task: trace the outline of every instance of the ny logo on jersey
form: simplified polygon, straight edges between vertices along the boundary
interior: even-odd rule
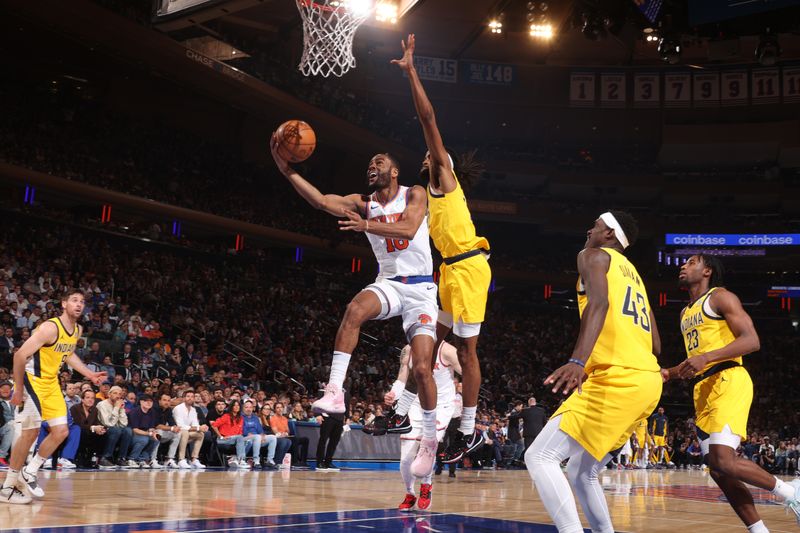
[[[420,314],[418,318],[419,323],[423,324],[424,325],[432,323],[432,319],[429,315],[425,314]]]
[[[394,223],[401,219],[402,213],[392,214],[381,215],[373,218],[372,220],[375,220],[379,222],[390,223]]]

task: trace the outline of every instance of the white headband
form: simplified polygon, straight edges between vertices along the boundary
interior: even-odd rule
[[[607,226],[615,231],[615,235],[618,240],[621,244],[624,250],[629,246],[629,242],[621,226],[617,220],[611,212],[606,212],[601,214],[599,218],[604,221]]]

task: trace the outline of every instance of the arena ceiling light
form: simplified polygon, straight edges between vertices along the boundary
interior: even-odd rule
[[[552,39],[554,35],[554,30],[552,25],[548,23],[544,24],[531,24],[529,33],[533,37],[541,39],[548,40]]]
[[[777,35],[771,33],[768,28],[767,32],[760,37],[755,53],[756,60],[763,66],[773,66],[778,60],[781,54],[781,49],[779,45]]]
[[[488,26],[492,34],[501,34],[503,31],[503,24],[500,18],[494,18],[489,21]]]
[[[392,24],[396,24],[398,19],[399,10],[399,6],[396,2],[389,0],[379,0],[376,5],[375,12],[375,20],[379,22],[384,22]]]
[[[658,47],[658,52],[662,60],[671,65],[679,63],[682,51],[682,46],[679,38],[671,37],[662,37],[659,42]]]

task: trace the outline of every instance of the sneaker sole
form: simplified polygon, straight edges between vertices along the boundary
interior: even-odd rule
[[[410,426],[403,426],[405,427],[396,428],[392,428],[386,429],[387,433],[396,434],[404,434],[409,433],[414,429]]]

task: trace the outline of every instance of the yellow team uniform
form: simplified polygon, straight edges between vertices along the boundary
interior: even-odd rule
[[[646,446],[648,433],[647,430],[647,423],[645,419],[642,419],[635,425],[634,432],[637,443],[640,450]]]
[[[429,185],[427,189],[429,216],[429,232],[435,246],[445,261],[440,265],[439,295],[442,309],[453,316],[453,322],[480,323],[484,320],[488,291],[491,281],[491,270],[487,260],[490,248],[487,238],[477,236],[465,196],[456,177],[456,190],[446,194],[434,194]]]
[[[727,423],[733,433],[743,438],[747,435],[747,422],[753,395],[753,385],[748,372],[742,365],[742,357],[737,357],[729,362],[711,363],[702,370],[707,377],[700,376],[700,380],[694,387],[694,400],[697,428],[708,434],[721,432]],[[711,309],[709,300],[716,288],[711,288],[708,292],[683,310],[681,316],[681,330],[687,353],[689,358],[719,349],[733,342],[736,338],[730,329],[724,317],[719,316]],[[717,372],[714,367],[723,363],[727,367]]]
[[[607,275],[609,305],[603,327],[585,367],[588,378],[582,385],[582,393],[574,391],[553,416],[562,415],[559,428],[578,442],[598,461],[608,453],[621,447],[641,421],[645,421],[655,408],[661,395],[662,383],[660,368],[652,351],[652,336],[646,290],[635,268],[624,255],[610,248],[602,248],[611,258]],[[583,281],[578,279],[578,303],[581,316],[588,303],[588,298],[583,289]]]
[[[24,380],[24,388],[25,392],[23,405],[19,409],[16,415],[22,419],[23,429],[34,428],[43,421],[48,421],[52,426],[67,422],[67,415],[66,404],[59,384],[58,373],[66,358],[74,352],[77,341],[80,337],[80,328],[77,324],[73,332],[68,332],[59,318],[53,318],[46,321],[55,324],[58,330],[58,336],[54,343],[43,346],[31,357],[26,364]]]

